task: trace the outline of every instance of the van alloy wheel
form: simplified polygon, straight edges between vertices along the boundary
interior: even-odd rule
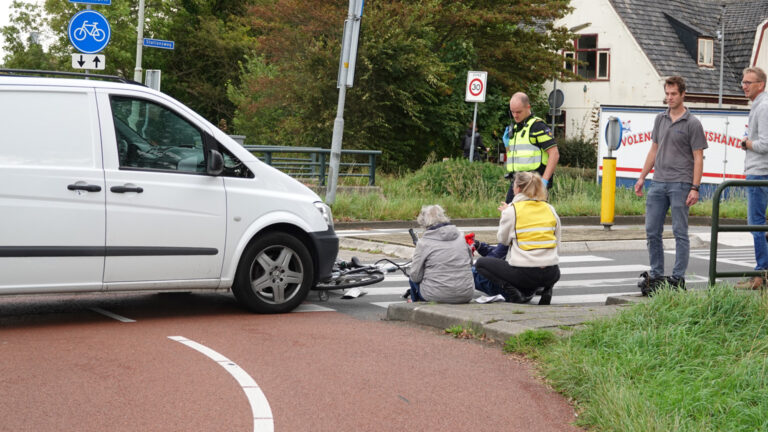
[[[238,300],[251,310],[262,313],[282,313],[291,311],[305,299],[314,280],[313,264],[308,249],[301,241],[287,233],[274,232],[261,237],[249,245],[242,257],[233,288],[233,292]]]

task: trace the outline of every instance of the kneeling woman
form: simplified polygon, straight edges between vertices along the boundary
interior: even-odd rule
[[[560,219],[552,206],[546,203],[547,191],[538,173],[520,172],[515,174],[514,187],[515,197],[510,205],[504,203],[500,206],[501,216],[497,238],[499,242],[510,246],[505,260],[497,258],[483,257],[478,259],[475,265],[478,272],[500,288],[500,292],[487,293],[492,295],[502,294],[508,302],[523,303],[529,301],[533,295],[542,294],[542,301],[538,304],[549,304],[553,286],[560,278],[558,250],[561,228]]]
[[[442,207],[438,205],[431,205],[423,207],[417,219],[418,224],[427,229],[416,245],[413,256],[410,270],[409,281],[411,286],[410,293],[412,301],[434,301],[446,303],[467,303],[472,299],[474,291],[473,275],[471,270],[472,260],[472,252],[465,240],[464,235],[455,225],[451,224]]]

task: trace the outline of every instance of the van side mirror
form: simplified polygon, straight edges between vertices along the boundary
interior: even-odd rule
[[[214,176],[220,175],[223,171],[224,167],[224,163],[222,154],[218,150],[211,149],[208,154],[206,170],[207,174]]]

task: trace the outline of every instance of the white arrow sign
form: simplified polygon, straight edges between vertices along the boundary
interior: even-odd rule
[[[105,55],[97,54],[72,54],[72,68],[77,69],[86,69],[105,70]]]

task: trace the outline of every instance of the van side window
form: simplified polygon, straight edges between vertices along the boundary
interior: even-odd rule
[[[194,126],[167,108],[145,100],[113,95],[110,99],[116,135],[120,167],[158,170],[189,173],[206,173],[202,133]]]

